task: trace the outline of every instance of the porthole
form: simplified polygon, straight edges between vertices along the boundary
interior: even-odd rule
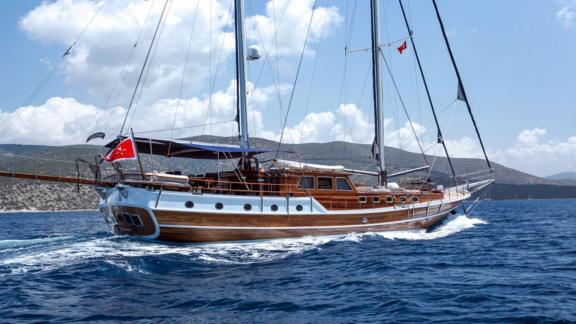
[[[272,206],[270,207],[272,211],[276,212],[278,210],[278,206],[276,204],[272,204],[274,205],[270,205]]]
[[[244,210],[246,211],[250,211],[252,209],[252,205],[247,203],[248,204],[244,204]]]
[[[224,207],[222,203],[219,202],[215,204],[215,208],[219,210],[223,209],[223,207]]]
[[[302,211],[303,210],[303,206],[301,205],[297,205],[296,208],[297,211]]]
[[[194,203],[191,201],[186,201],[185,206],[187,208],[192,208],[194,207]]]

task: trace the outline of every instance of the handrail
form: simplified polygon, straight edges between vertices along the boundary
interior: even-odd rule
[[[0,177],[5,177],[22,179],[35,180],[39,180],[57,182],[68,183],[72,184],[95,185],[111,187],[114,183],[106,181],[97,181],[93,179],[80,178],[76,177],[56,176],[37,174],[26,173],[8,172],[0,171]]]

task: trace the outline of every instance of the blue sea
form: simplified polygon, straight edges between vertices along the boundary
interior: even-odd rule
[[[0,214],[0,322],[25,322],[124,321],[150,323],[167,322],[354,323],[363,322],[480,322],[484,323],[517,322],[576,322],[576,200],[490,201],[481,203],[469,216],[455,215],[432,231],[378,233],[337,237],[315,237],[229,244],[189,245],[141,241],[110,235],[98,212],[8,213]]]

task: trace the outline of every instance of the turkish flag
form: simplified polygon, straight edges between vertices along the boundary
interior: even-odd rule
[[[136,148],[135,144],[132,138],[130,137],[123,140],[111,151],[105,156],[104,160],[108,162],[114,162],[124,160],[130,160],[137,159]]]
[[[401,55],[402,53],[403,55],[403,51],[407,49],[407,44],[405,40],[402,45],[397,48],[397,49]]]

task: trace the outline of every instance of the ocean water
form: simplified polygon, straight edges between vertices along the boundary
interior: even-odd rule
[[[37,213],[0,213],[0,322],[120,321],[141,322],[287,322],[291,323],[390,322],[576,322],[576,200],[528,201],[484,201],[470,216],[456,215],[432,231],[379,233],[333,237],[315,237],[232,244],[188,245],[141,241],[110,235],[101,216],[95,212]]]

